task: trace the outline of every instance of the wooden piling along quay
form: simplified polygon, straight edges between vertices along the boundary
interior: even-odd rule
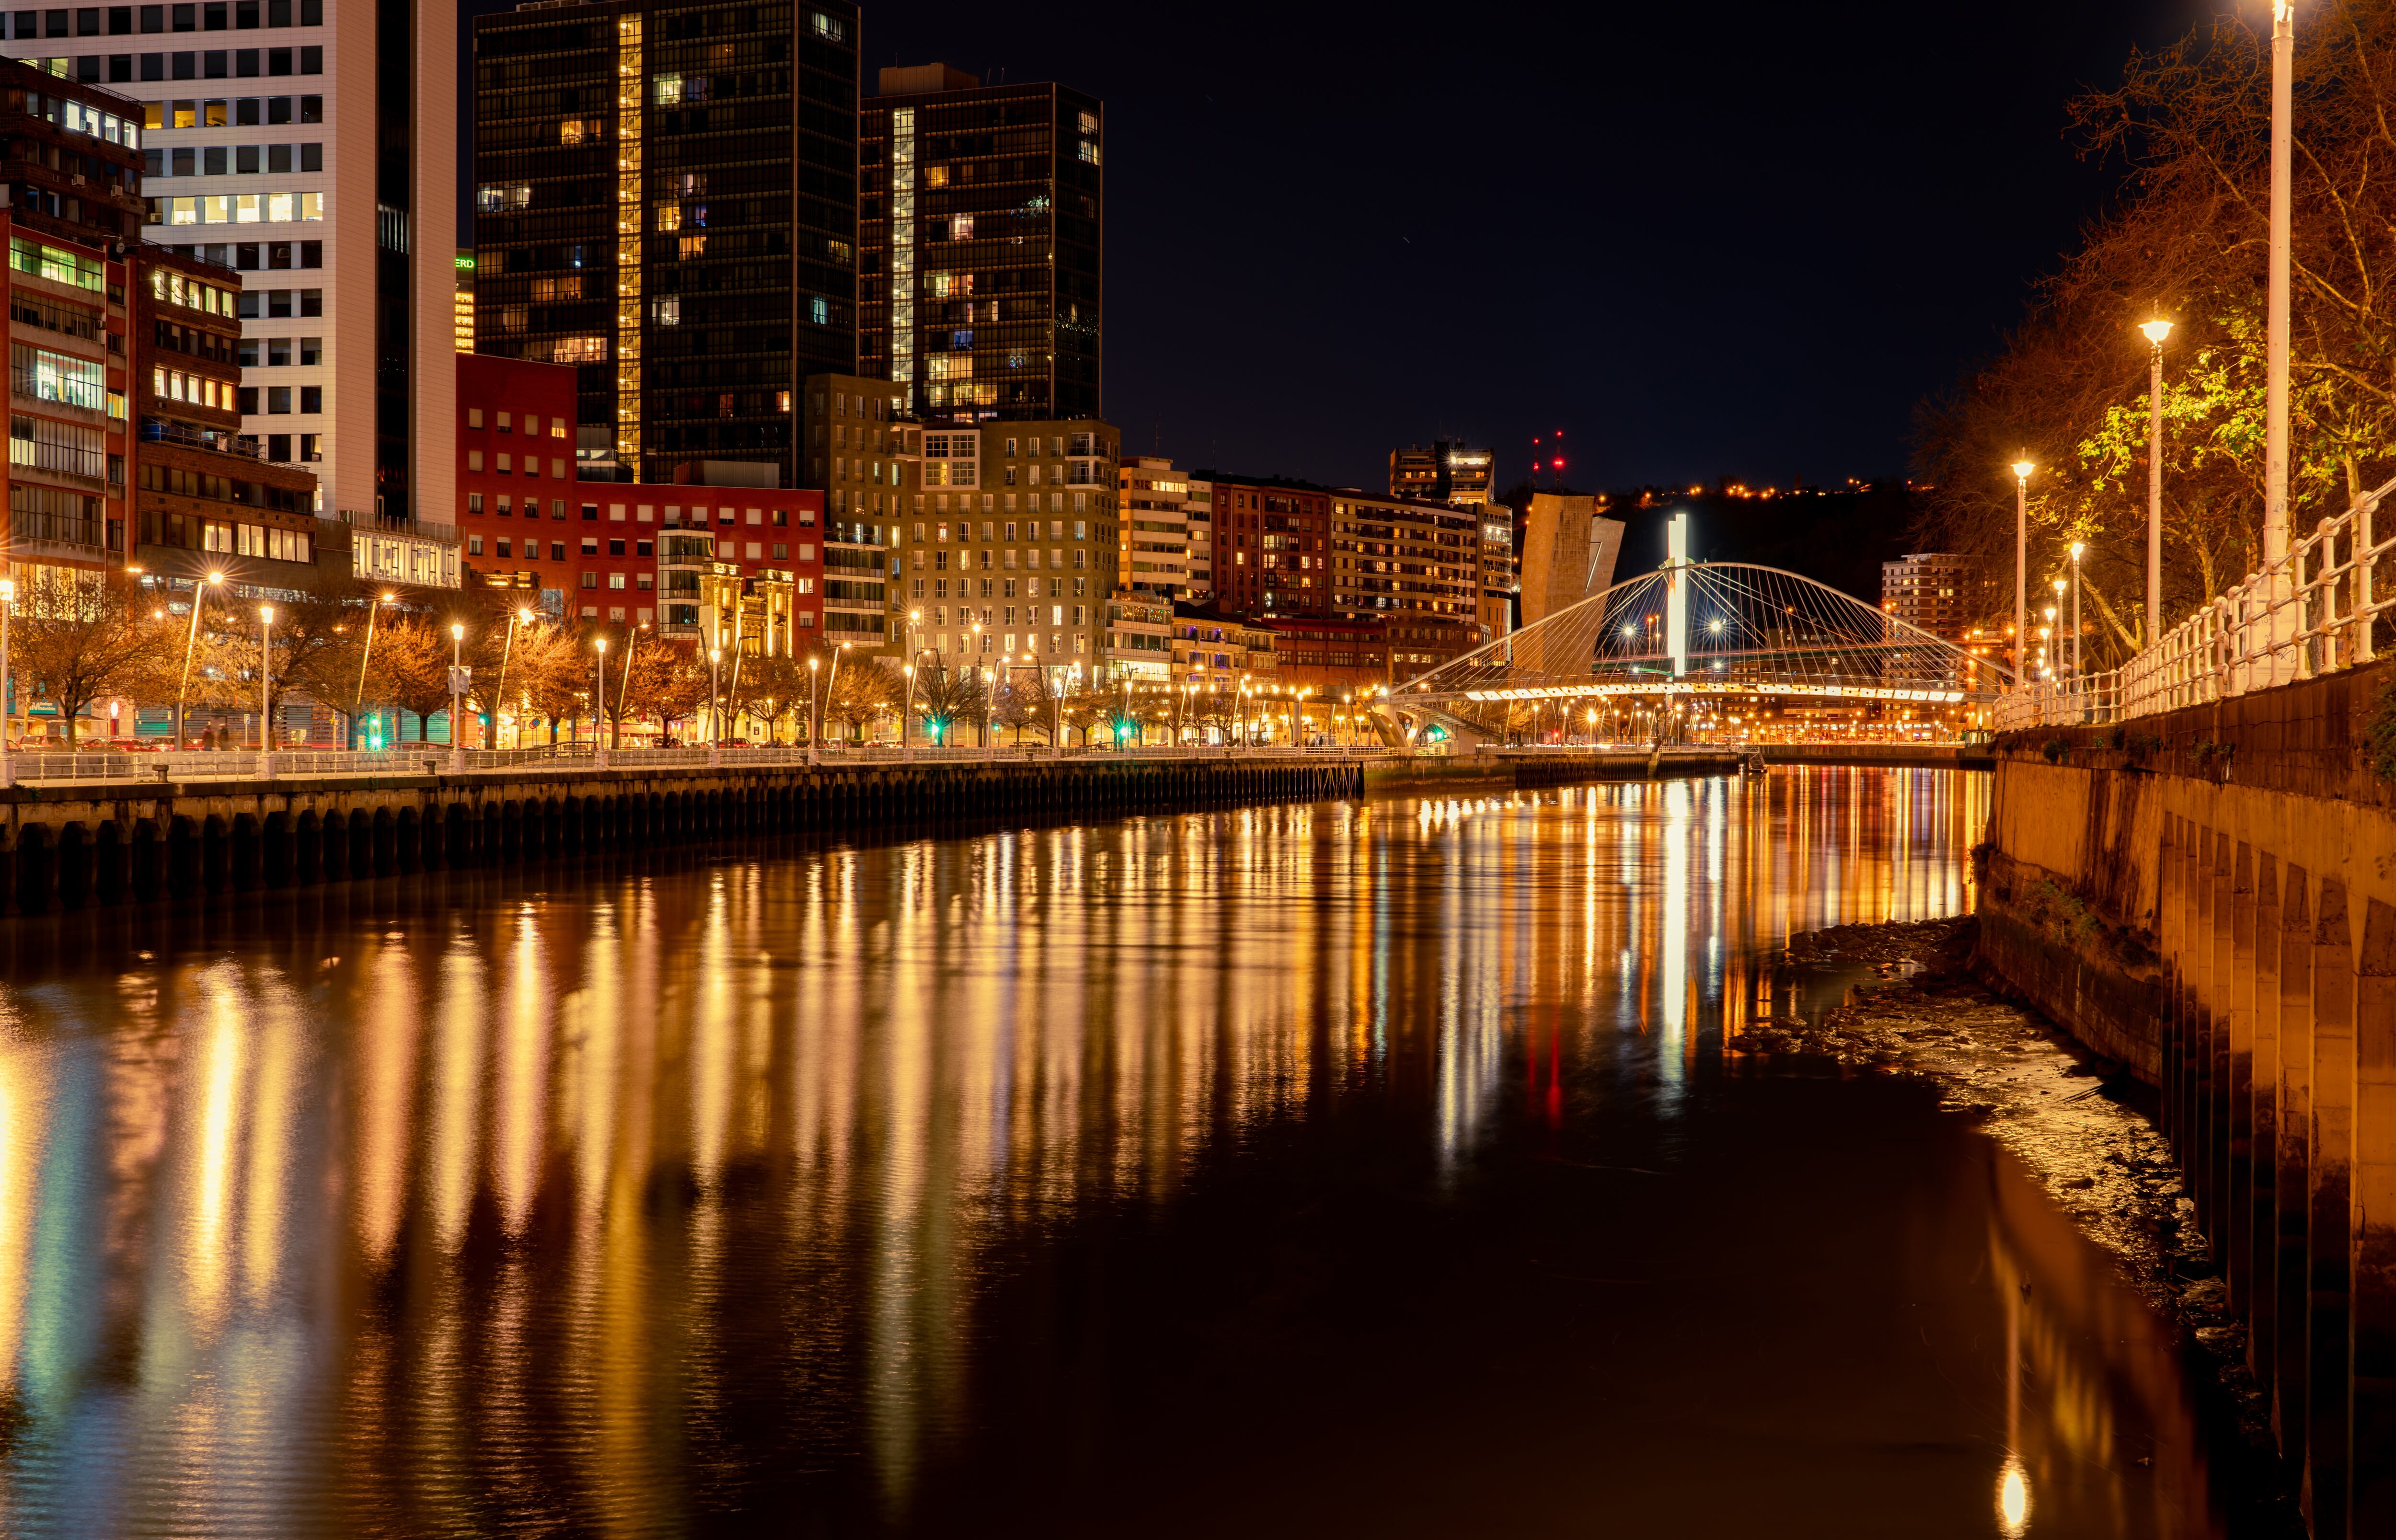
[[[2267,1399],[2283,1475],[2316,1537],[2396,1535],[2396,787],[2374,776],[2363,747],[2387,669],[2383,665],[2137,721],[2128,731],[2042,727],[2002,748],[1980,899],[1979,958],[2062,1026],[2152,1084],[2208,1254],[2247,1333],[2246,1365]]]
[[[1361,763],[1335,758],[1258,762],[1230,759],[902,763],[812,768],[541,769],[478,774],[20,786],[0,790],[0,906],[18,913],[540,858],[545,856],[792,833],[966,830],[1002,821],[1044,822],[1362,795]]]

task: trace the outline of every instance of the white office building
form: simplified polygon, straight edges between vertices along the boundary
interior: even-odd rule
[[[145,102],[147,239],[237,271],[241,283],[242,427],[273,459],[302,465],[319,477],[319,513],[365,526],[454,538],[454,299],[457,20],[454,0],[199,0],[195,3],[7,11],[7,52]]]

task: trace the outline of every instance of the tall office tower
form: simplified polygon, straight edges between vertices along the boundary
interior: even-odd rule
[[[806,377],[855,368],[858,8],[846,0],[807,0],[792,7],[723,7],[646,0],[535,5],[476,21],[476,153],[477,351],[578,367],[579,461],[586,477],[661,483],[709,478],[702,462],[748,462],[779,487],[802,487],[798,399]]]
[[[318,511],[356,524],[405,527],[419,516],[447,522],[452,484],[448,369],[419,366],[446,359],[451,341],[455,10],[451,0],[206,0],[196,3],[11,12],[11,51],[43,57],[78,79],[100,82],[145,103],[147,237],[184,257],[241,272],[242,436],[268,452],[278,446],[319,478]]]
[[[1102,107],[1097,99],[1052,84],[991,85],[944,64],[882,70],[879,94],[863,101],[859,152],[861,268],[857,372],[907,387],[910,411],[928,421],[1087,419],[1102,415]]]

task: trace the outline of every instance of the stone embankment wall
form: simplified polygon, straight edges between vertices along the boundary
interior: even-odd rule
[[[2037,729],[2000,744],[1980,889],[1980,961],[2063,1026],[2154,1086],[2203,1231],[2248,1332],[2248,1364],[2267,1396],[2284,1472],[2317,1537],[2396,1534],[2396,788],[2375,777],[2362,744],[2389,670],[2383,665],[2110,728]]]
[[[15,787],[0,790],[0,904],[18,912],[297,884],[584,852],[779,833],[964,830],[1000,820],[1046,821],[1358,795],[1364,790],[1358,760],[1212,760],[890,763],[832,768],[545,769],[459,776],[437,775]]]

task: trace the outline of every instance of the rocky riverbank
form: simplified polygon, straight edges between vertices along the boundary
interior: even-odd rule
[[[1926,1079],[1941,1088],[1948,1107],[1982,1117],[1990,1133],[2022,1161],[2088,1235],[2120,1257],[2125,1272],[2156,1305],[2182,1321],[2211,1360],[2250,1440],[2269,1448],[2267,1401],[2245,1367],[2245,1327],[2225,1308],[2225,1289],[2164,1137],[2151,1120],[2152,1093],[2118,1065],[2096,1056],[2039,1016],[1990,989],[1971,969],[1975,920],[1966,918],[1925,923],[1842,926],[1799,935],[1788,949],[1787,964],[1801,975],[1862,968],[1874,975],[1814,1021],[1782,1016],[1732,1041],[1734,1053],[1808,1055]]]

